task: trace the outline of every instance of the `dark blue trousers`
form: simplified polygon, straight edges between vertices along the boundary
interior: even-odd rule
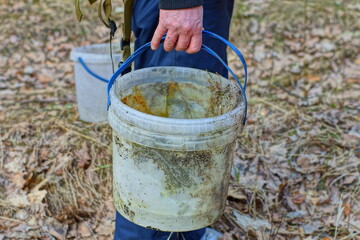
[[[185,52],[177,52],[174,50],[169,53],[165,52],[161,45],[158,50],[154,51],[150,50],[145,51],[135,62],[135,69],[144,68],[154,66],[180,66],[201,69],[220,74],[226,78],[228,75],[226,68],[216,59],[207,53],[202,51],[198,53],[189,55]],[[151,41],[154,32],[157,26],[159,17],[158,0],[135,0],[133,13],[132,26],[134,34],[136,38],[135,45],[135,50],[146,43]],[[229,38],[229,28],[234,4],[234,0],[204,0],[204,29],[215,33],[227,39]],[[170,232],[162,232],[144,228],[133,223],[124,218],[117,212],[116,217],[115,240],[166,240],[170,236]],[[173,233],[170,240],[200,240],[205,232],[205,228],[193,231],[181,233]],[[227,61],[226,46],[216,40],[208,38],[203,38],[203,43],[214,50],[226,63]]]
[[[144,228],[133,223],[122,217],[117,211],[116,215],[116,219],[115,234],[114,239],[117,240],[167,240],[171,233],[169,232],[163,232]],[[170,240],[184,240],[182,239],[191,240],[200,240],[205,232],[205,228],[197,230],[188,232],[176,233],[175,231],[171,236]]]
[[[135,69],[144,68],[154,66],[181,66],[207,70],[211,72],[216,72],[226,77],[227,77],[227,71],[217,59],[203,51],[190,55],[185,52],[178,52],[174,50],[172,52],[168,53],[163,50],[161,45],[158,50],[154,51],[149,50],[143,53],[135,62]],[[135,45],[135,50],[151,40],[157,26],[159,17],[159,9],[157,8],[158,0],[135,0],[133,19],[133,31],[136,38]],[[229,27],[233,9],[234,1],[232,0],[204,0],[204,21],[203,23],[204,29],[215,33],[226,39],[229,39]],[[203,39],[203,43],[214,50],[225,62],[227,62],[226,45],[216,40],[208,38]]]

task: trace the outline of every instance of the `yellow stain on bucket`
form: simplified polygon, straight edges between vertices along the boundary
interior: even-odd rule
[[[133,94],[126,96],[121,100],[124,104],[129,106],[135,109],[144,113],[154,115],[149,108],[144,97],[137,87],[135,87],[134,90]]]
[[[171,81],[167,82],[162,82],[146,84],[134,87],[128,90],[126,94],[120,96],[122,103],[138,111],[148,114],[167,118],[186,119],[194,119],[211,117],[220,115],[227,111],[231,110],[235,107],[233,103],[235,101],[230,101],[229,89],[223,88],[218,84],[212,84],[208,86],[185,82],[176,82]]]

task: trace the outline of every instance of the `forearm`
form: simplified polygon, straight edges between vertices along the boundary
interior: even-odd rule
[[[181,9],[190,8],[203,5],[203,0],[159,0],[159,8],[162,9],[172,10],[173,9]]]

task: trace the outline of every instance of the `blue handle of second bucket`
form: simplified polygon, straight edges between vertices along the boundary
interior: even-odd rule
[[[204,50],[219,60],[235,79],[239,86],[244,98],[245,104],[245,114],[243,123],[244,125],[246,121],[247,111],[247,101],[246,94],[245,89],[246,91],[247,77],[247,67],[245,59],[240,51],[232,44],[220,36],[211,32],[207,31],[203,31],[203,35],[211,37],[219,40],[223,42],[231,48],[233,49],[236,54],[237,54],[243,65],[244,71],[244,87],[240,82],[236,76],[226,63],[222,60],[220,56],[207,46],[203,44],[201,49]],[[111,103],[109,94],[112,86],[115,81],[119,75],[123,73],[130,64],[144,51],[150,46],[151,42],[145,44],[139,48],[131,55],[123,63],[117,71],[113,75],[108,83],[107,90],[108,96],[108,100],[107,107],[108,109]],[[162,39],[163,40],[165,39],[165,35]]]
[[[98,75],[91,70],[90,69],[86,64],[80,56],[78,59],[78,60],[82,66],[89,74],[98,79],[104,82],[108,83],[109,81],[109,80],[102,77]]]

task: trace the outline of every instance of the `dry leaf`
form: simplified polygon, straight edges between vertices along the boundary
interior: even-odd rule
[[[347,184],[346,185],[354,183],[359,177],[360,176],[354,175],[349,175],[345,177],[343,181],[343,184]]]
[[[310,201],[313,205],[320,205],[325,204],[330,202],[330,198],[326,191],[318,191],[318,192],[314,190],[309,190],[307,193],[306,200]]]
[[[300,155],[296,161],[299,166],[304,169],[305,169],[305,170],[310,168],[311,167],[311,163],[309,157],[305,155],[301,155],[301,157]]]
[[[351,211],[352,207],[350,203],[344,203],[342,206],[344,210],[343,209],[344,216],[345,218],[349,216],[351,213]]]
[[[294,204],[300,204],[304,202],[306,198],[304,194],[298,194],[291,199]]]
[[[115,227],[115,224],[110,220],[105,220],[107,221],[102,221],[99,225],[95,230],[98,234],[108,236],[112,235]]]
[[[307,75],[306,77],[308,81],[308,82],[313,83],[320,81],[322,79],[318,76],[314,75]]]
[[[86,142],[83,142],[82,147],[79,151],[77,151],[76,155],[78,156],[77,163],[78,163],[78,167],[86,169],[90,166],[91,162],[91,158],[89,154],[89,150]]]
[[[52,78],[47,75],[43,74],[38,74],[37,77],[38,82],[43,83],[43,84],[48,83],[52,81]]]
[[[45,197],[47,193],[47,191],[45,190],[37,190],[33,192],[32,192],[27,195],[30,202],[33,203],[38,204],[42,202],[42,201]]]
[[[87,222],[80,222],[78,225],[78,232],[82,238],[89,237],[92,235],[92,232],[90,228],[90,224]]]
[[[271,157],[275,160],[279,161],[284,160],[286,159],[287,149],[285,144],[283,143],[276,145],[272,145],[269,150],[270,150]]]
[[[71,223],[73,224],[69,225],[68,231],[66,236],[68,240],[69,239],[74,239],[72,238],[76,239],[78,238],[77,223]]]
[[[228,195],[228,196],[238,200],[245,200],[247,199],[246,194],[245,196],[240,186],[232,184],[232,185],[229,186]]]
[[[354,62],[355,64],[360,65],[360,57],[358,60],[357,58]]]
[[[219,240],[234,240],[233,235],[234,234],[229,233],[225,233],[224,236],[220,237]]]
[[[4,166],[5,169],[9,172],[14,173],[21,172],[25,170],[24,164],[26,161],[26,159],[20,157],[18,153],[14,152],[9,152],[9,158]]]
[[[252,217],[248,215],[242,214],[235,210],[232,211],[234,212],[232,212],[235,217],[234,220],[241,228],[245,229],[249,227],[256,230],[261,230],[270,229],[271,227],[271,223],[266,220],[263,220],[259,218],[252,218]]]
[[[346,81],[348,83],[360,83],[360,78],[347,78]]]
[[[68,226],[69,225],[60,223],[59,221],[54,218],[50,217],[49,217],[40,225],[44,225],[41,227],[51,235],[57,238],[57,239],[61,239],[61,240],[66,238],[66,234],[68,230]]]
[[[48,148],[44,147],[42,147],[39,152],[39,159],[42,160],[47,160],[49,155],[49,151]]]
[[[14,192],[8,195],[7,199],[6,199],[8,203],[15,207],[19,207],[20,208],[28,206],[30,204],[28,199],[24,192],[25,191],[18,191],[18,193]]]
[[[8,175],[9,180],[14,183],[17,188],[22,189],[26,181],[24,178],[24,172],[14,172],[16,173],[12,173]]]

